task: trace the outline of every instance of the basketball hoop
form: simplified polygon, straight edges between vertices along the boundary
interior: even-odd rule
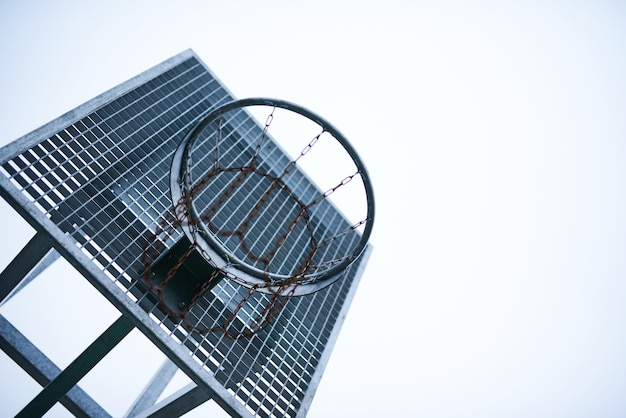
[[[310,294],[330,285],[340,278],[343,271],[361,255],[370,237],[374,219],[374,196],[368,173],[358,154],[343,135],[324,119],[308,110],[286,101],[261,98],[253,98],[230,102],[212,111],[197,123],[180,143],[174,154],[170,174],[170,186],[174,213],[156,231],[161,243],[171,228],[181,227],[189,244],[179,252],[177,260],[167,268],[158,285],[147,276],[147,283],[158,291],[160,299],[174,316],[186,318],[188,310],[183,307],[172,309],[164,299],[162,289],[194,251],[202,257],[210,271],[208,279],[196,286],[198,290],[187,303],[192,304],[205,292],[223,278],[228,278],[249,289],[248,297],[244,298],[236,312],[254,291],[271,295],[267,308],[260,314],[256,329],[269,322],[285,302],[277,303],[278,298]],[[151,269],[164,245],[159,248],[154,246],[145,258],[147,271]],[[253,117],[266,122],[256,123]]]

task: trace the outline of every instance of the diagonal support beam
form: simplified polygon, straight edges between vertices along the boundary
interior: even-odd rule
[[[137,418],[160,418],[179,417],[192,410],[210,399],[208,394],[194,383],[193,382],[171,395],[156,405],[142,412]]]
[[[15,417],[24,418],[42,416],[62,397],[74,386],[107,354],[134,328],[133,324],[126,316],[121,316],[65,369],[51,382],[27,405]]]
[[[5,303],[18,293],[32,281],[36,278],[56,261],[60,258],[60,255],[53,247],[40,261],[26,276],[2,302],[0,302],[0,306]]]
[[[154,405],[169,383],[179,368],[171,360],[166,359],[139,396],[126,414],[126,417],[134,417],[140,414],[141,412],[150,408]]]
[[[11,293],[31,270],[33,270],[52,248],[52,240],[48,234],[37,232],[5,269],[0,275],[0,302],[4,301],[7,296]]]
[[[10,358],[33,378],[40,385],[45,386],[61,373],[60,369],[32,343],[11,324],[7,319],[0,315],[0,349],[6,353]],[[106,418],[111,417],[102,407],[79,387],[75,386],[63,397],[58,401],[64,406],[76,417],[91,418]]]

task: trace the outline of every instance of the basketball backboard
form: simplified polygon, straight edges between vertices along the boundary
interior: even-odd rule
[[[193,380],[196,386],[181,394],[180,403],[191,407],[211,398],[232,416],[305,416],[372,248],[364,243],[341,270],[330,270],[332,278],[313,291],[284,301],[279,312],[258,332],[239,339],[220,332],[197,332],[202,328],[210,328],[222,315],[234,317],[245,326],[246,317],[258,316],[277,294],[249,291],[245,284],[224,276],[198,294],[183,282],[165,297],[174,299],[165,304],[143,276],[150,268],[165,277],[172,268],[159,255],[185,253],[185,230],[177,225],[162,227],[172,214],[172,163],[179,145],[194,126],[213,110],[235,100],[230,93],[190,49],[120,85],[0,149],[0,194],[36,231],[36,235],[0,277],[0,300],[5,298],[52,249],[74,266],[123,315],[106,336],[119,341],[133,326],[141,330],[173,363]],[[227,129],[238,134],[233,158],[255,149],[257,134],[265,128],[250,112],[239,113],[236,124],[230,121]],[[349,219],[331,202],[316,222],[329,228],[336,224],[358,237],[363,236],[363,223]],[[57,402],[73,385],[70,375],[82,373],[68,367],[63,381],[41,392],[44,403]],[[270,149],[257,154],[263,164],[272,166],[277,159],[293,160],[282,147],[269,140]],[[185,259],[191,275],[202,270],[205,260],[197,256]],[[214,160],[194,158],[193,167],[205,173]],[[304,173],[297,180],[304,186],[327,194]],[[158,238],[161,252],[146,264],[146,253]],[[163,405],[149,405],[149,412],[165,416],[172,413]],[[207,136],[200,136],[194,144],[199,153],[209,146]],[[264,209],[267,214],[281,213],[278,200]],[[225,205],[221,211],[250,210]],[[176,308],[185,312],[185,317],[173,315]],[[194,310],[182,309],[193,299]],[[246,309],[239,311],[242,300],[246,300]],[[87,355],[95,360],[104,353]],[[269,234],[259,230],[258,237]]]

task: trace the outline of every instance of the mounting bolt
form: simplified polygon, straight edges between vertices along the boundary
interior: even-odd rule
[[[184,301],[180,301],[182,302],[179,302],[177,306],[178,306],[178,308],[182,310],[183,309],[185,308],[186,304]]]

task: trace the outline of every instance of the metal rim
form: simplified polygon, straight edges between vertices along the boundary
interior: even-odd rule
[[[291,294],[296,295],[312,293],[331,284],[341,276],[339,273],[344,270],[362,254],[369,240],[373,226],[375,211],[373,188],[366,167],[354,148],[344,136],[332,125],[320,116],[303,107],[283,100],[264,98],[249,98],[230,102],[215,109],[202,118],[181,141],[174,154],[170,172],[170,185],[172,201],[175,205],[185,197],[185,185],[183,180],[188,172],[187,155],[192,148],[198,135],[212,122],[223,114],[234,109],[252,106],[268,106],[286,109],[299,114],[315,122],[325,131],[331,134],[344,148],[355,164],[362,179],[367,201],[367,213],[365,226],[357,246],[347,258],[336,265],[324,271],[305,276],[305,283],[298,285],[294,293],[291,285],[285,290]],[[202,234],[193,231],[190,226],[191,222],[185,222],[182,229],[191,242],[196,242],[210,258],[212,263],[237,282],[249,288],[254,287],[259,291],[267,293],[274,293],[281,288],[280,284],[293,276],[272,273],[256,268],[238,259],[219,243],[203,222],[196,222],[203,229]],[[192,200],[186,211],[182,208],[177,208],[176,216],[189,217],[195,222],[199,218]]]

